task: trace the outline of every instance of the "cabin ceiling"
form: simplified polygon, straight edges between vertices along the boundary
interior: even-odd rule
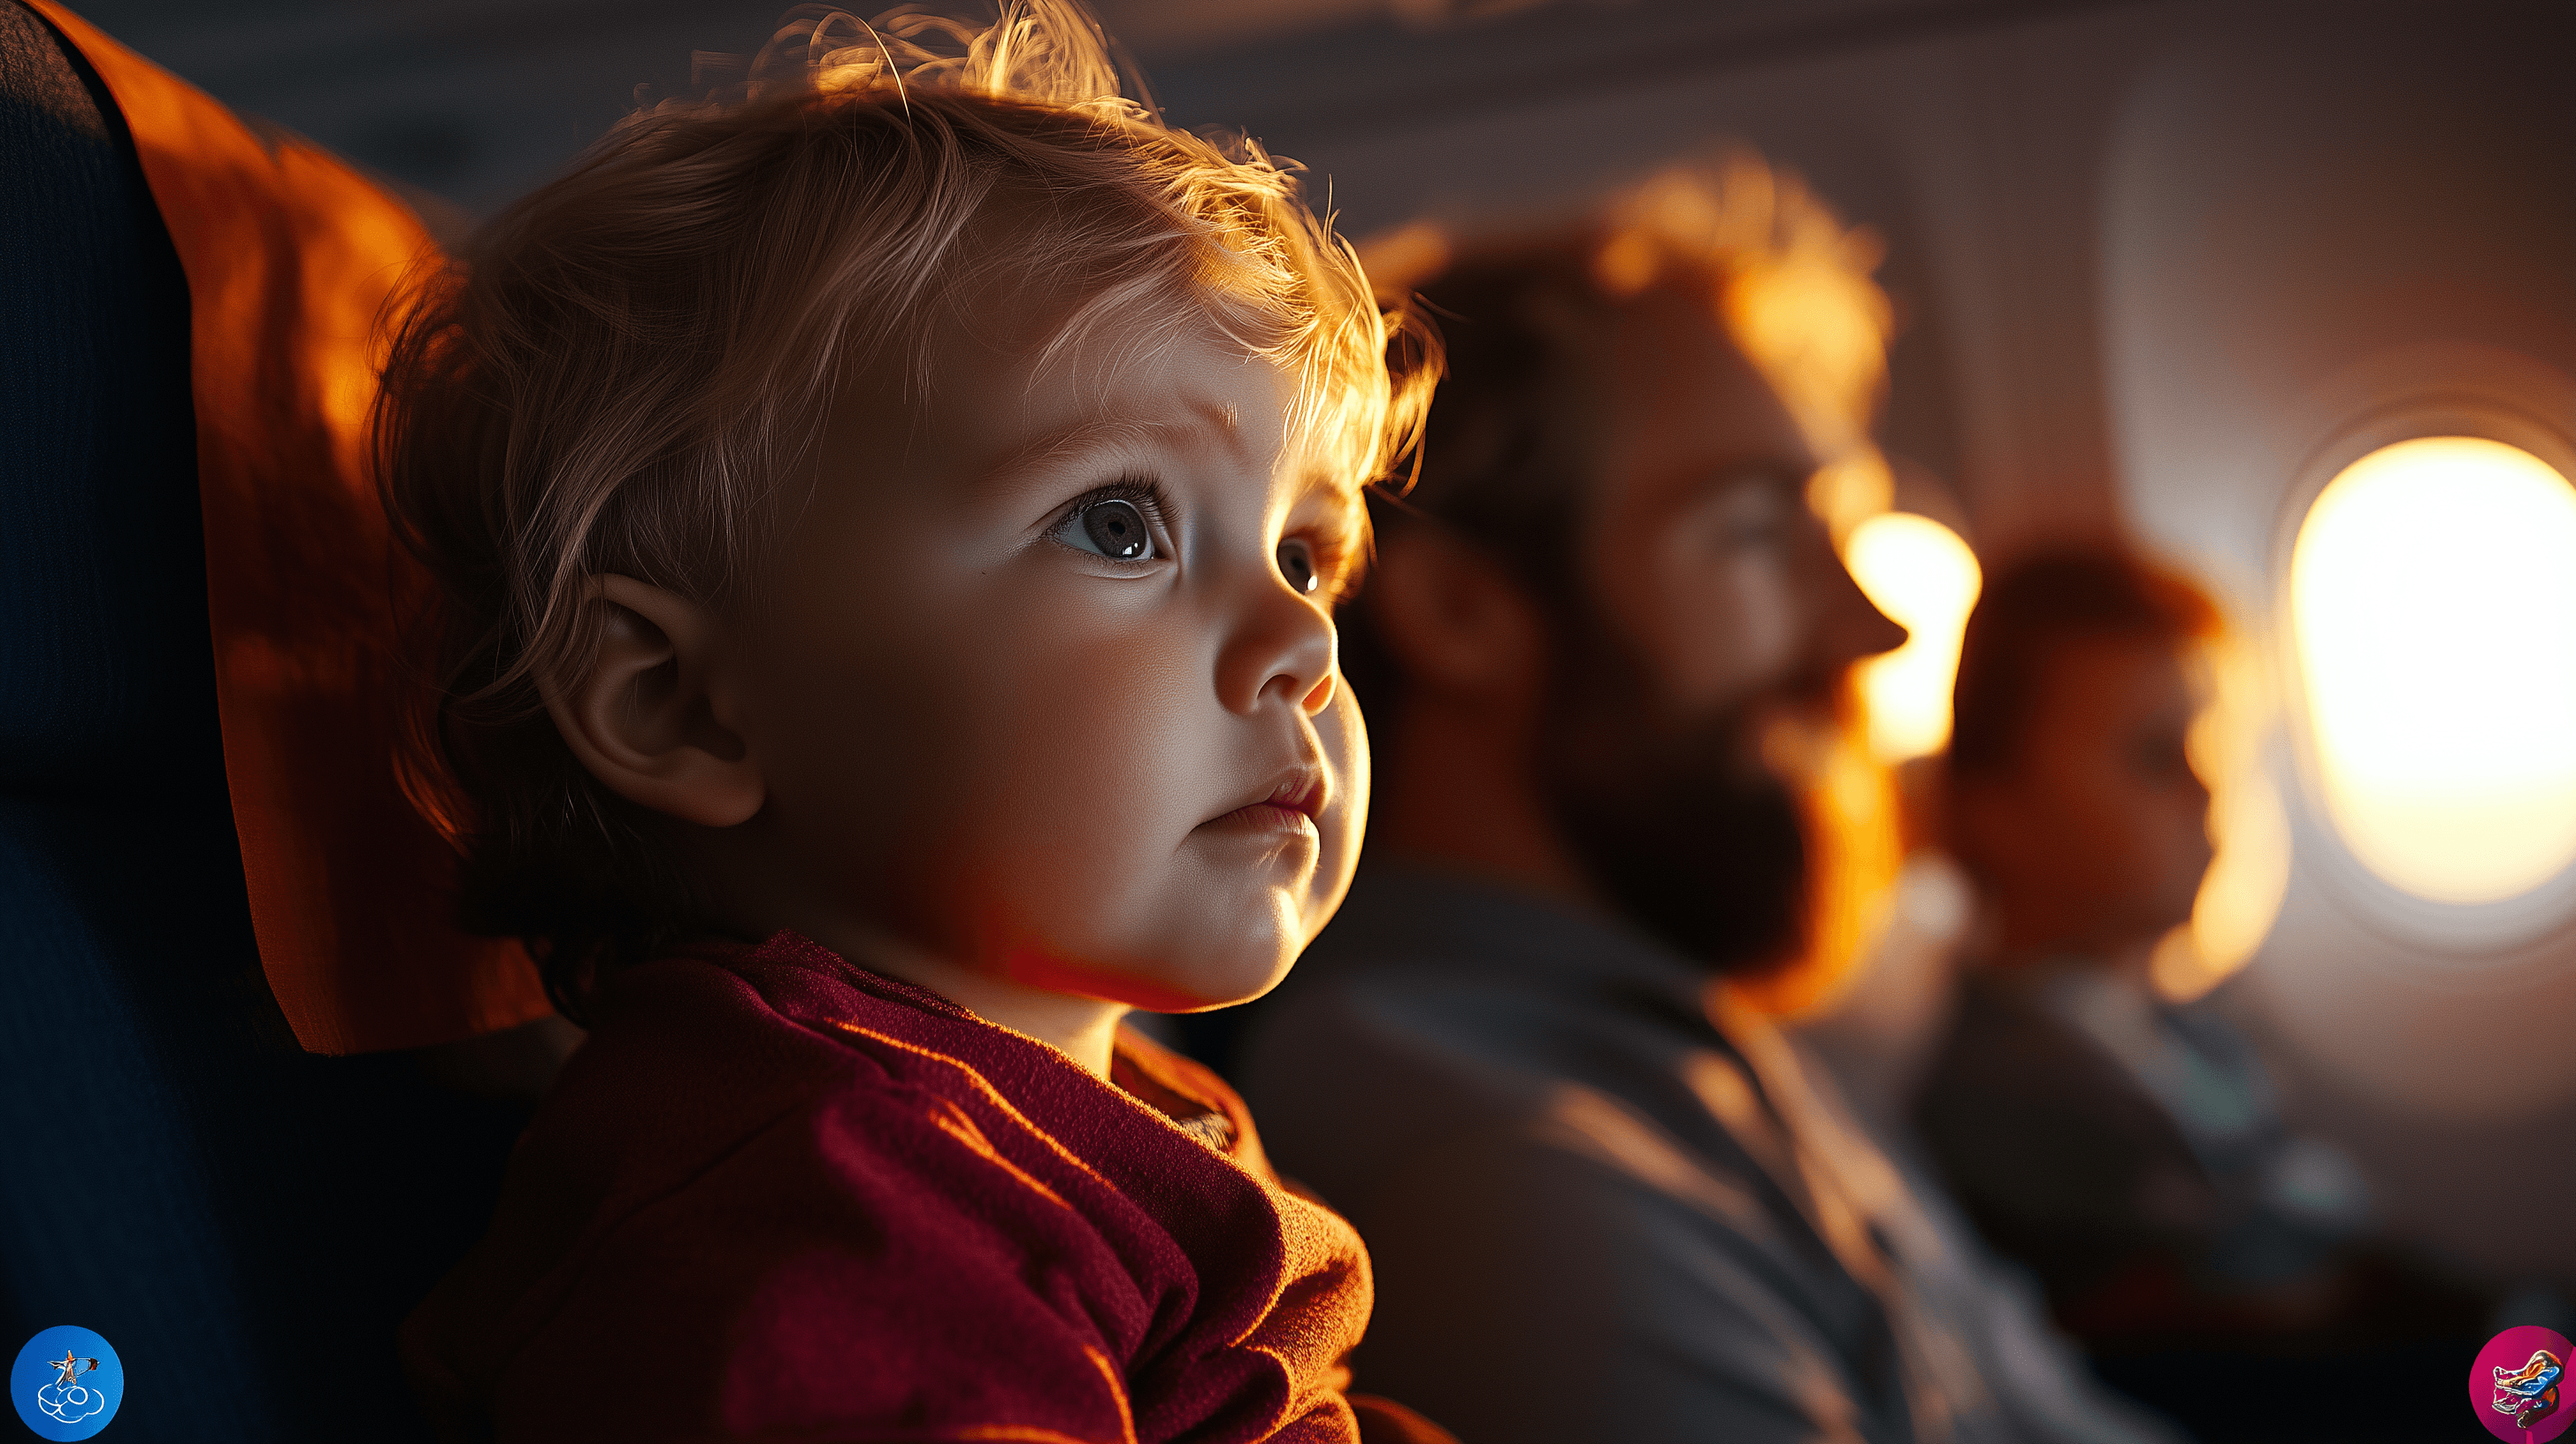
[[[251,0],[214,8],[188,0],[88,0],[80,12],[116,37],[235,107],[291,127],[383,174],[483,214],[555,171],[633,103],[639,87],[660,95],[686,92],[692,51],[756,51],[788,8],[775,0]],[[1175,120],[1321,138],[1339,130],[1569,98],[1684,75],[2102,9],[2134,0],[1255,0],[1100,0],[1097,13],[1138,59]]]

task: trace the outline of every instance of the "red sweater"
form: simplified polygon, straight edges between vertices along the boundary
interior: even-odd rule
[[[490,1232],[404,1326],[405,1364],[443,1432],[455,1439],[1001,1440],[1104,1443],[1357,1440],[1445,1438],[1400,1409],[1346,1398],[1341,1361],[1358,1341],[1372,1304],[1368,1259],[1339,1216],[1278,1186],[1239,1098],[1211,1073],[1122,1031],[1112,1086],[1049,1047],[784,932],[759,947],[654,963],[622,975],[516,1152]]]

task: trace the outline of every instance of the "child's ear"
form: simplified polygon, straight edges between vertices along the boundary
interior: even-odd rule
[[[604,609],[600,642],[587,667],[544,678],[548,709],[565,741],[583,766],[613,791],[645,807],[705,826],[728,827],[750,819],[766,799],[763,781],[747,741],[728,724],[737,713],[718,651],[721,635],[704,609],[680,596],[624,576],[595,577],[584,605]]]

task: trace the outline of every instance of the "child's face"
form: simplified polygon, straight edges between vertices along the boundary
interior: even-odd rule
[[[2209,792],[2191,766],[2184,742],[2199,705],[2180,653],[2164,641],[2111,637],[2066,641],[2045,661],[2037,694],[2022,722],[2015,764],[1999,776],[1966,779],[1953,792],[1952,807],[1958,852],[1994,891],[2014,951],[2056,950],[2104,955],[2150,941],[2187,919],[2213,852],[2207,834]]]
[[[810,503],[790,509],[782,547],[757,603],[717,625],[730,641],[732,718],[765,793],[728,873],[749,927],[792,926],[824,940],[849,927],[883,929],[972,970],[1044,989],[1167,1010],[1240,1002],[1273,986],[1339,903],[1354,867],[1368,794],[1367,744],[1357,707],[1338,680],[1330,597],[1357,544],[1355,508],[1282,450],[1290,390],[1275,367],[1191,334],[1112,362],[1141,338],[1112,326],[1046,367],[1034,359],[1066,308],[1060,300],[998,282],[938,331],[926,394],[889,369],[849,388],[826,431]]]

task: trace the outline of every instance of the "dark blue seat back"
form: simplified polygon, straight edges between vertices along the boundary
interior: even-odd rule
[[[11,1354],[40,1327],[73,1322],[98,1330],[120,1351],[129,1391],[112,1426],[121,1441],[399,1439],[422,1432],[395,1377],[393,1326],[482,1226],[524,1104],[473,1099],[437,1085],[415,1057],[323,1058],[299,1050],[264,980],[251,931],[217,728],[195,466],[186,281],[111,101],[83,62],[16,0],[0,0],[0,980],[0,1149],[0,1345]]]

